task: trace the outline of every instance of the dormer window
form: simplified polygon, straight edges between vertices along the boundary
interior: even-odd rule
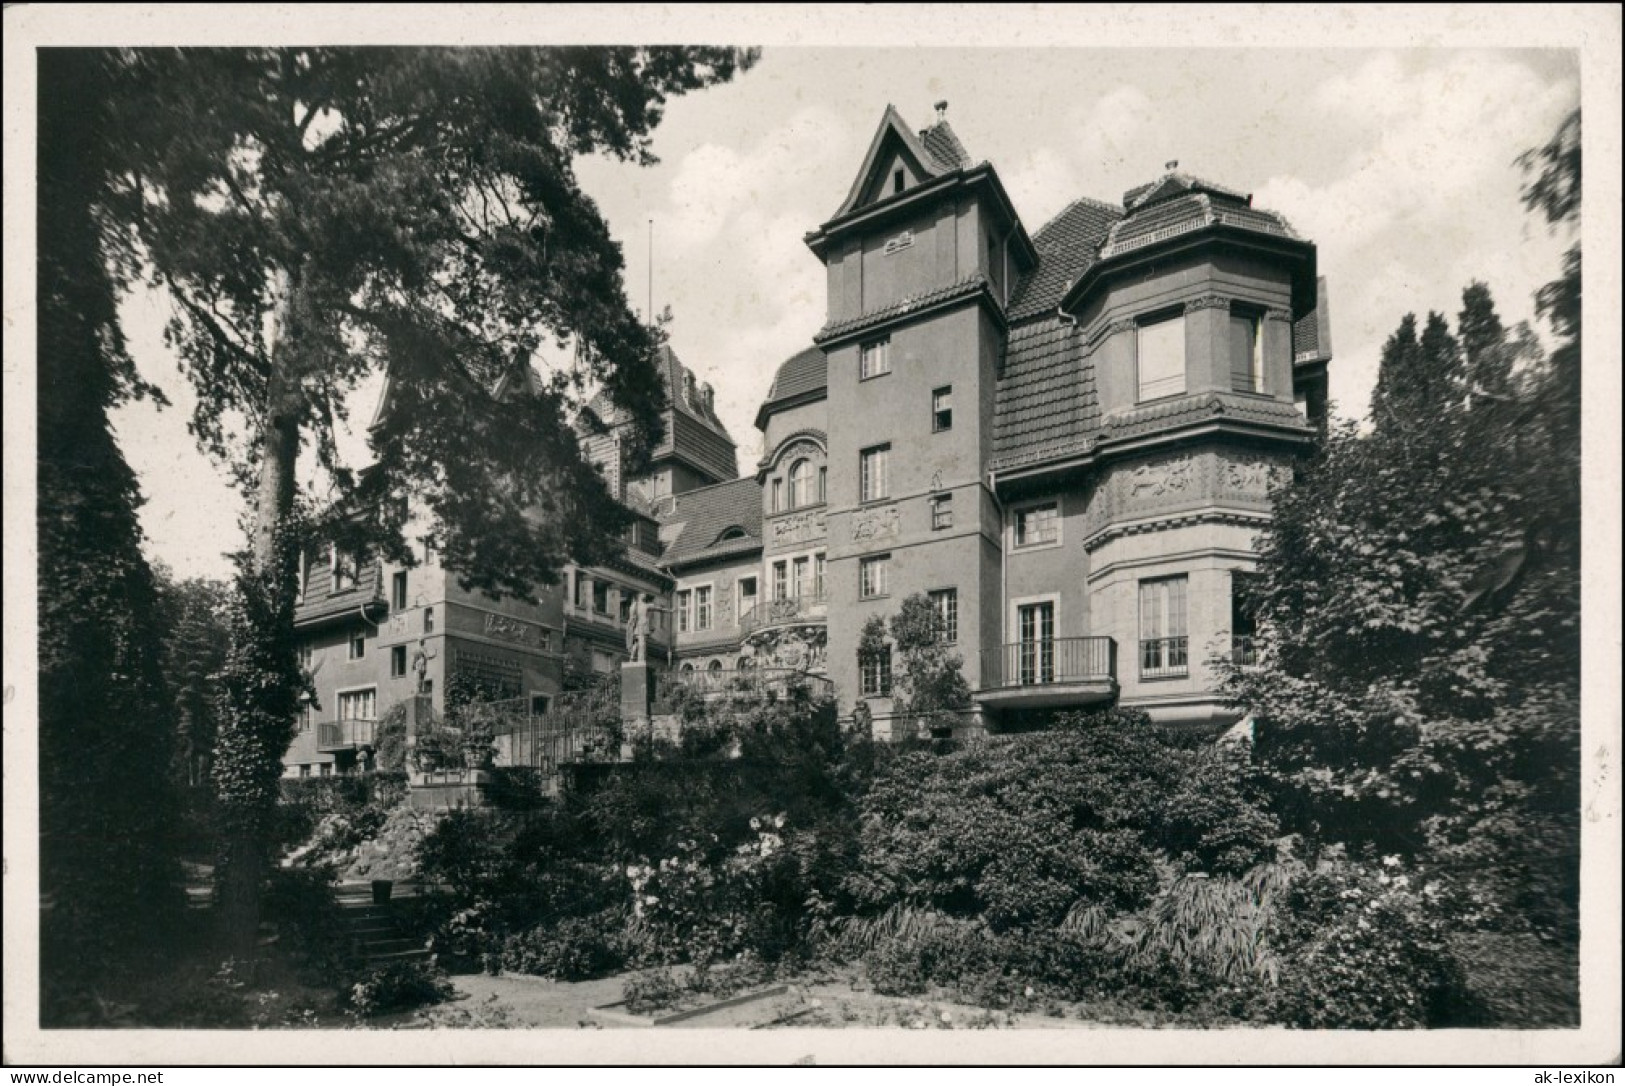
[[[1182,394],[1185,390],[1186,357],[1185,322],[1182,314],[1140,322],[1137,332],[1138,399],[1142,401]]]

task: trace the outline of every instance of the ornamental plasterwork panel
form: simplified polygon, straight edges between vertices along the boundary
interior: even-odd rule
[[[770,539],[773,546],[785,546],[818,541],[826,536],[826,518],[823,509],[809,512],[783,516],[771,521]]]
[[[1291,314],[1287,309],[1278,307],[1269,307],[1265,313],[1266,319],[1270,320],[1290,323],[1292,320]]]
[[[894,537],[900,533],[900,516],[898,507],[894,504],[880,509],[862,511],[854,515],[852,521],[851,542],[863,542]]]
[[[778,464],[788,464],[800,457],[810,457],[820,459],[824,458],[824,450],[814,443],[805,439],[798,439],[778,454],[775,459]]]
[[[823,671],[826,665],[827,632],[823,624],[771,628],[752,634],[748,640],[757,666],[775,668],[788,668],[806,671]]]
[[[1220,494],[1263,500],[1267,500],[1271,488],[1289,479],[1290,470],[1287,466],[1271,458],[1256,455],[1227,457],[1220,473]]]
[[[1088,497],[1085,514],[1085,532],[1092,534],[1119,520],[1136,518],[1159,509],[1182,506],[1208,499],[1214,495],[1218,461],[1215,452],[1205,451],[1156,458],[1111,467]]]
[[[487,613],[484,617],[484,633],[495,638],[521,643],[530,644],[532,629],[527,623],[502,615]]]
[[[1231,306],[1232,298],[1215,294],[1206,294],[1187,300],[1184,307],[1186,312],[1191,312],[1199,310],[1212,308],[1221,309],[1227,309]]]

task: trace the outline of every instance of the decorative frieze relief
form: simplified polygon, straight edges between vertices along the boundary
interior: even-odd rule
[[[1271,488],[1284,480],[1289,471],[1284,465],[1265,457],[1257,456],[1228,460],[1220,477],[1224,489],[1238,495],[1253,497],[1267,497]]]
[[[900,516],[898,507],[894,504],[883,508],[861,511],[853,515],[851,531],[851,542],[865,542],[894,537],[900,533]]]
[[[1128,475],[1128,496],[1131,501],[1162,497],[1166,495],[1183,495],[1192,491],[1194,479],[1194,465],[1190,456],[1176,459],[1138,464]]]
[[[1292,318],[1289,310],[1279,307],[1271,307],[1265,310],[1265,319],[1276,321],[1291,323]]]
[[[914,244],[914,233],[910,230],[906,230],[886,240],[883,250],[883,254],[889,256],[910,247]]]
[[[775,459],[778,463],[785,464],[791,463],[795,460],[804,457],[824,457],[824,450],[814,443],[805,439],[798,439],[778,454]]]
[[[824,538],[827,530],[825,513],[822,509],[808,512],[779,517],[771,522],[771,539],[774,546],[785,546],[817,541]]]
[[[484,631],[486,635],[504,640],[527,644],[532,642],[533,627],[522,621],[498,614],[486,613],[484,617]]]
[[[1184,307],[1187,313],[1205,309],[1228,309],[1232,303],[1232,298],[1216,294],[1205,294],[1186,301]]]

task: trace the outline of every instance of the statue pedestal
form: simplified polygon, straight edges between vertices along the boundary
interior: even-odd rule
[[[630,724],[636,721],[645,721],[650,717],[654,700],[654,676],[646,662],[625,662],[621,666],[621,697],[620,706],[623,723]]]

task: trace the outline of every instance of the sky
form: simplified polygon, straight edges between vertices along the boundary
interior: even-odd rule
[[[626,258],[628,297],[645,310],[651,270],[653,307],[672,309],[671,346],[715,393],[747,472],[762,452],[753,419],[778,363],[805,346],[824,320],[824,270],[801,239],[837,210],[889,102],[916,131],[929,123],[937,100],[972,158],[993,163],[1030,235],[1076,196],[1119,202],[1123,191],[1158,176],[1172,159],[1186,172],[1254,194],[1254,205],[1278,211],[1318,247],[1319,269],[1329,283],[1332,335],[1331,396],[1340,415],[1365,415],[1382,343],[1406,312],[1442,311],[1454,321],[1463,287],[1477,278],[1489,284],[1505,321],[1533,319],[1533,292],[1557,274],[1560,254],[1573,240],[1523,210],[1516,156],[1548,139],[1581,98],[1578,55],[1558,49],[813,48],[768,46],[757,66],[728,85],[672,101],[653,142],[660,164],[646,168],[594,157],[576,164],[583,189],[596,200]],[[168,302],[146,293],[128,298],[122,311],[138,366],[175,401],[169,410],[134,404],[116,414],[115,429],[149,499],[142,512],[149,553],[183,576],[222,576],[230,569],[222,555],[240,546],[241,501],[185,434],[191,399],[160,336]],[[375,383],[359,389],[351,406],[358,430],[378,393]],[[343,447],[364,460],[364,439],[351,433]]]

